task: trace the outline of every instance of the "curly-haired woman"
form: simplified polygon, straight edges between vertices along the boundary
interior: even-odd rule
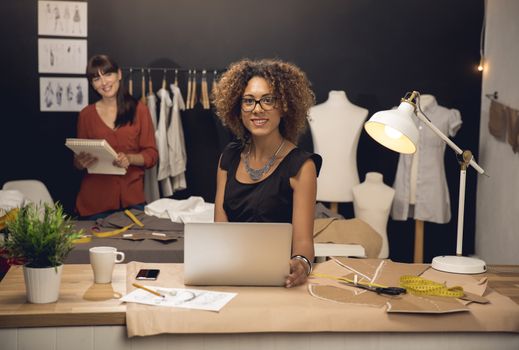
[[[221,155],[217,175],[217,187],[215,201],[215,222],[283,222],[292,223],[292,258],[290,262],[290,273],[286,281],[286,287],[292,287],[304,283],[312,267],[311,262],[314,257],[313,236],[314,209],[316,197],[316,179],[323,161],[319,155],[306,152],[296,146],[297,140],[304,129],[308,110],[314,104],[315,98],[305,74],[295,65],[277,60],[242,60],[231,65],[221,77],[213,90],[213,101],[220,119],[234,133],[239,141],[228,144]]]

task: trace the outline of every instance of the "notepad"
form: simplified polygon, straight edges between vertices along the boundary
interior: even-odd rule
[[[82,152],[91,154],[99,160],[93,165],[87,168],[88,174],[101,174],[122,175],[126,174],[126,169],[113,165],[113,161],[117,158],[117,154],[105,139],[86,139],[66,138],[65,146],[71,149],[75,154],[79,154]]]

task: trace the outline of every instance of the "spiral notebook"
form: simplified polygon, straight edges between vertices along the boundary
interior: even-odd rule
[[[76,155],[82,152],[91,154],[99,160],[95,164],[87,168],[88,174],[99,174],[122,175],[126,174],[126,169],[113,165],[113,161],[117,158],[117,154],[105,139],[88,139],[66,138],[65,146],[72,150]]]

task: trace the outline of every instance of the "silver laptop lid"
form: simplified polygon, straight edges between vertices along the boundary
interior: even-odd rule
[[[184,284],[189,285],[244,285],[267,286],[283,286],[289,273],[289,263],[291,251],[292,231],[292,225],[287,223],[186,223],[184,233]]]

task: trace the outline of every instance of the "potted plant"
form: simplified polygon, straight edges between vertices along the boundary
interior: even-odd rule
[[[81,236],[82,232],[75,232],[71,219],[64,214],[62,204],[56,203],[54,207],[48,204],[38,205],[31,203],[20,209],[16,217],[6,222],[7,230],[7,236],[0,247],[4,254],[11,262],[23,264],[24,274],[28,301],[32,303],[51,303],[57,301],[59,294],[59,288],[64,260],[73,247],[73,241]]]

